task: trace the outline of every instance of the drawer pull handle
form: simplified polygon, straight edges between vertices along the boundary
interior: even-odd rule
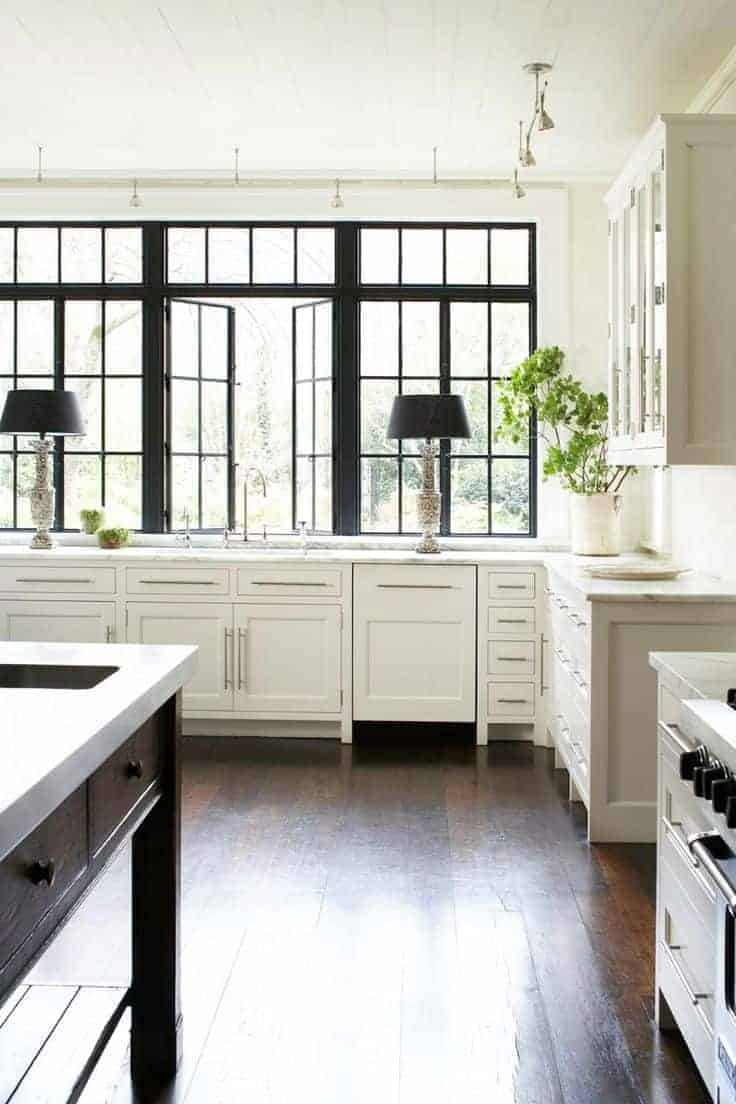
[[[126,767],[126,777],[131,780],[135,778],[140,779],[143,777],[143,762],[139,759],[129,761]]]
[[[514,698],[508,698],[505,697],[497,699],[499,704],[522,704],[524,705],[531,704],[528,699]]]
[[[527,584],[510,584],[498,583],[497,586],[498,589],[515,590],[527,590]]]
[[[377,584],[378,589],[418,589],[449,590],[455,589],[452,585],[448,584]]]
[[[225,628],[224,633],[225,640],[224,661],[224,690],[234,689],[234,684],[229,672],[229,657],[231,647],[234,647],[233,632],[232,630]]]
[[[113,625],[107,625],[106,630],[106,641],[108,644],[114,641],[115,630]]]
[[[531,619],[516,618],[497,618],[497,623],[502,624],[531,624]]]
[[[709,993],[698,993],[694,991],[687,978],[681,966],[675,956],[674,952],[683,949],[678,945],[672,945],[668,943],[664,943],[664,947],[667,952],[672,966],[681,983],[685,989],[690,1001],[694,1006],[699,1004],[700,1001],[710,999],[713,994]]]
[[[259,580],[253,580],[251,584],[255,586],[294,587],[327,587],[329,583],[322,581],[287,580],[283,581]]]
[[[509,662],[526,663],[530,660],[526,657],[504,656],[498,655],[498,662]]]
[[[183,579],[155,579],[145,578],[139,580],[140,584],[161,586],[172,585],[209,586],[214,586],[218,585],[216,581],[211,579],[205,580]]]
[[[54,883],[56,876],[56,867],[53,858],[45,862],[37,861],[33,863],[30,869],[29,874],[31,882],[37,886],[43,883],[50,888]]]
[[[16,583],[42,583],[65,584],[90,584],[94,581],[90,578],[80,577],[16,577]]]
[[[700,862],[687,845],[686,841],[682,837],[676,828],[681,827],[681,823],[671,821],[667,816],[663,815],[662,822],[666,832],[676,849],[691,867],[700,867]]]
[[[659,724],[661,728],[669,737],[681,752],[689,753],[693,750],[692,746],[685,741],[681,736],[679,732],[679,728],[676,724],[670,723],[666,723],[660,720]]]
[[[239,627],[238,632],[238,690],[246,689],[245,660],[246,627]]]

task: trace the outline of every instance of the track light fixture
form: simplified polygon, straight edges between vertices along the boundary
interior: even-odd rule
[[[534,62],[524,65],[524,70],[535,78],[535,95],[533,115],[529,128],[529,135],[538,120],[538,131],[543,132],[554,128],[554,122],[545,109],[545,99],[547,88],[547,80],[540,91],[540,77],[550,73],[553,67],[550,63]]]
[[[526,195],[526,191],[520,183],[518,173],[518,168],[514,168],[514,171],[512,183],[512,193],[515,199],[523,199]]]
[[[540,97],[539,122],[539,131],[542,132],[553,129],[555,125],[553,120],[547,112],[545,108],[545,98],[547,87],[547,81],[545,81]]]
[[[531,149],[530,142],[530,132],[527,132],[526,139],[524,139],[523,130],[523,120],[519,121],[519,149],[518,158],[520,166],[528,168],[536,166],[536,160]]]
[[[137,178],[133,179],[132,191],[129,202],[129,206],[133,208],[139,208],[143,205],[143,201],[138,192],[137,185]]]
[[[39,184],[43,183],[43,146],[37,146],[37,165],[36,182]]]
[[[340,181],[338,177],[335,181],[335,192],[330,201],[330,206],[334,209],[340,209],[344,207],[344,202],[341,195],[340,188]]]

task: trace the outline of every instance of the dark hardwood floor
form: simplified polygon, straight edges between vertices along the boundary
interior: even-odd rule
[[[185,770],[183,933],[184,1064],[166,1101],[193,1104],[594,1104],[704,1104],[709,1098],[678,1035],[660,1035],[652,1022],[654,891],[654,848],[645,846],[587,846],[582,807],[567,802],[566,774],[553,771],[549,753],[524,744],[495,744],[486,749],[411,739],[390,730],[380,743],[366,737],[351,750],[329,742],[188,740]],[[128,975],[128,856],[123,853],[27,981],[45,986],[125,984]],[[124,1019],[82,1097],[83,1104],[126,1104],[133,1100],[128,1081]]]

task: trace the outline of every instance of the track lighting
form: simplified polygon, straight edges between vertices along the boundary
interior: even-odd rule
[[[143,201],[138,192],[137,185],[137,178],[134,178],[131,196],[129,202],[129,206],[133,208],[139,208],[143,205]]]
[[[547,112],[545,108],[545,98],[547,87],[546,80],[540,96],[539,117],[539,131],[541,132],[553,129],[555,125],[553,120]]]
[[[539,120],[539,130],[543,132],[554,128],[554,122],[545,109],[544,103],[547,86],[546,80],[540,93],[540,77],[550,72],[553,68],[551,64],[542,62],[533,62],[523,66],[524,70],[535,78],[535,96],[533,114],[528,133],[530,134],[536,121]]]
[[[515,168],[514,171],[512,185],[512,193],[515,199],[523,199],[526,195],[526,191],[520,183],[518,175],[518,168]]]
[[[340,181],[338,177],[335,182],[335,192],[330,201],[330,206],[334,209],[340,209],[344,207],[344,203],[340,191]]]
[[[536,160],[532,152],[530,145],[530,132],[528,132],[524,142],[523,129],[523,121],[519,121],[519,150],[518,157],[520,166],[528,168],[536,166]]]

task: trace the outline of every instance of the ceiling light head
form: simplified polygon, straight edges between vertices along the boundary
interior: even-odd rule
[[[526,63],[523,68],[526,72],[537,77],[549,73],[553,68],[552,64],[540,62]]]
[[[342,209],[344,206],[344,202],[341,195],[340,188],[340,181],[338,177],[335,182],[335,192],[330,201],[330,206],[334,209]]]
[[[536,164],[536,159],[532,151],[528,139],[526,144],[520,148],[519,157],[519,162],[521,166],[527,168],[534,167]]]
[[[539,123],[538,130],[542,132],[554,129],[555,125],[553,120],[547,112],[545,108],[545,98],[547,87],[546,81],[540,97],[539,114]]]
[[[515,199],[523,199],[526,195],[526,191],[520,183],[518,175],[518,169],[515,167],[512,182],[512,193]]]
[[[133,208],[139,208],[143,205],[143,201],[138,192],[137,185],[137,178],[134,178],[131,196],[129,202],[129,206]]]

